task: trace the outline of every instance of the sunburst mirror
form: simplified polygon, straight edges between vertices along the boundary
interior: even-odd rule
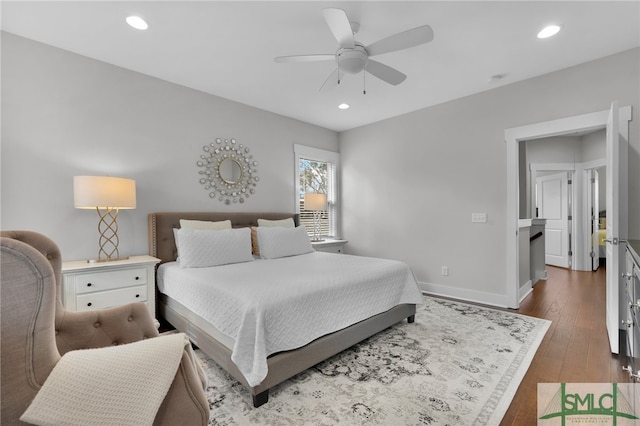
[[[255,188],[259,179],[257,171],[258,162],[254,160],[248,147],[238,143],[234,138],[226,139],[216,138],[215,141],[203,147],[204,154],[199,155],[201,159],[196,163],[199,169],[200,182],[209,193],[209,197],[228,205],[232,203],[244,203],[246,199],[255,193]]]

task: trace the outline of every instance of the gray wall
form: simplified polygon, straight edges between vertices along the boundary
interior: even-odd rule
[[[534,163],[583,163],[606,158],[606,133],[604,129],[581,136],[563,136],[544,138],[532,140],[526,142],[526,155],[527,165]]]
[[[137,209],[120,211],[120,252],[124,255],[147,253],[147,213],[158,211],[294,211],[294,170],[293,143],[338,151],[338,136],[335,132],[163,81],[2,32],[2,92],[1,229],[33,229],[49,236],[60,245],[65,260],[97,257],[98,215],[95,211],[73,209],[73,175],[109,175],[136,179],[137,186]],[[258,172],[260,179],[255,195],[244,203],[227,206],[210,198],[200,183],[196,164],[204,146],[216,138],[235,138],[249,148],[259,163]]]
[[[606,158],[606,131],[603,129],[585,135],[580,137],[582,144],[582,161],[585,162],[592,161],[603,158]]]
[[[425,288],[454,296],[500,304],[509,284],[505,282],[506,260],[506,150],[504,139],[504,129],[608,109],[612,100],[619,100],[621,106],[633,105],[633,120],[630,124],[629,176],[629,228],[631,237],[640,238],[640,142],[638,138],[640,75],[640,49],[634,49],[595,61],[449,102],[341,133],[340,147],[343,170],[343,236],[349,240],[348,251],[357,254],[395,258],[408,262]],[[487,212],[487,224],[471,224],[471,212]],[[449,266],[449,276],[441,276],[441,265]]]

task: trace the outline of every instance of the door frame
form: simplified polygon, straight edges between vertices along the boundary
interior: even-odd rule
[[[580,131],[593,130],[606,127],[609,113],[609,108],[602,111],[548,121],[504,130],[507,160],[507,171],[506,182],[507,186],[506,239],[506,281],[507,285],[506,294],[507,307],[515,309],[519,308],[519,263],[518,240],[519,200],[519,143],[527,140],[557,136]],[[629,123],[631,119],[631,106],[619,107],[619,131],[621,136],[628,141]]]

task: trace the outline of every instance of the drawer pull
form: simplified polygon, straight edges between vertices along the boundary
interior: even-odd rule
[[[92,283],[87,283],[87,287],[91,287],[92,285]]]
[[[138,294],[137,293],[135,297],[138,298],[141,296]]]
[[[137,277],[136,275],[135,280],[139,280],[140,279],[138,275]]]
[[[86,306],[92,306],[92,303],[90,302],[86,304],[88,305]]]

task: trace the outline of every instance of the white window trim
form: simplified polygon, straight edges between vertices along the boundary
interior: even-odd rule
[[[335,228],[336,235],[332,236],[337,239],[341,238],[340,193],[340,154],[337,152],[316,148],[298,144],[294,144],[294,165],[295,187],[294,200],[296,213],[300,215],[300,206],[298,201],[300,190],[300,186],[299,165],[300,159],[306,159],[316,161],[333,163],[335,166],[335,192],[332,197],[329,196],[328,202],[338,206],[334,210]]]

